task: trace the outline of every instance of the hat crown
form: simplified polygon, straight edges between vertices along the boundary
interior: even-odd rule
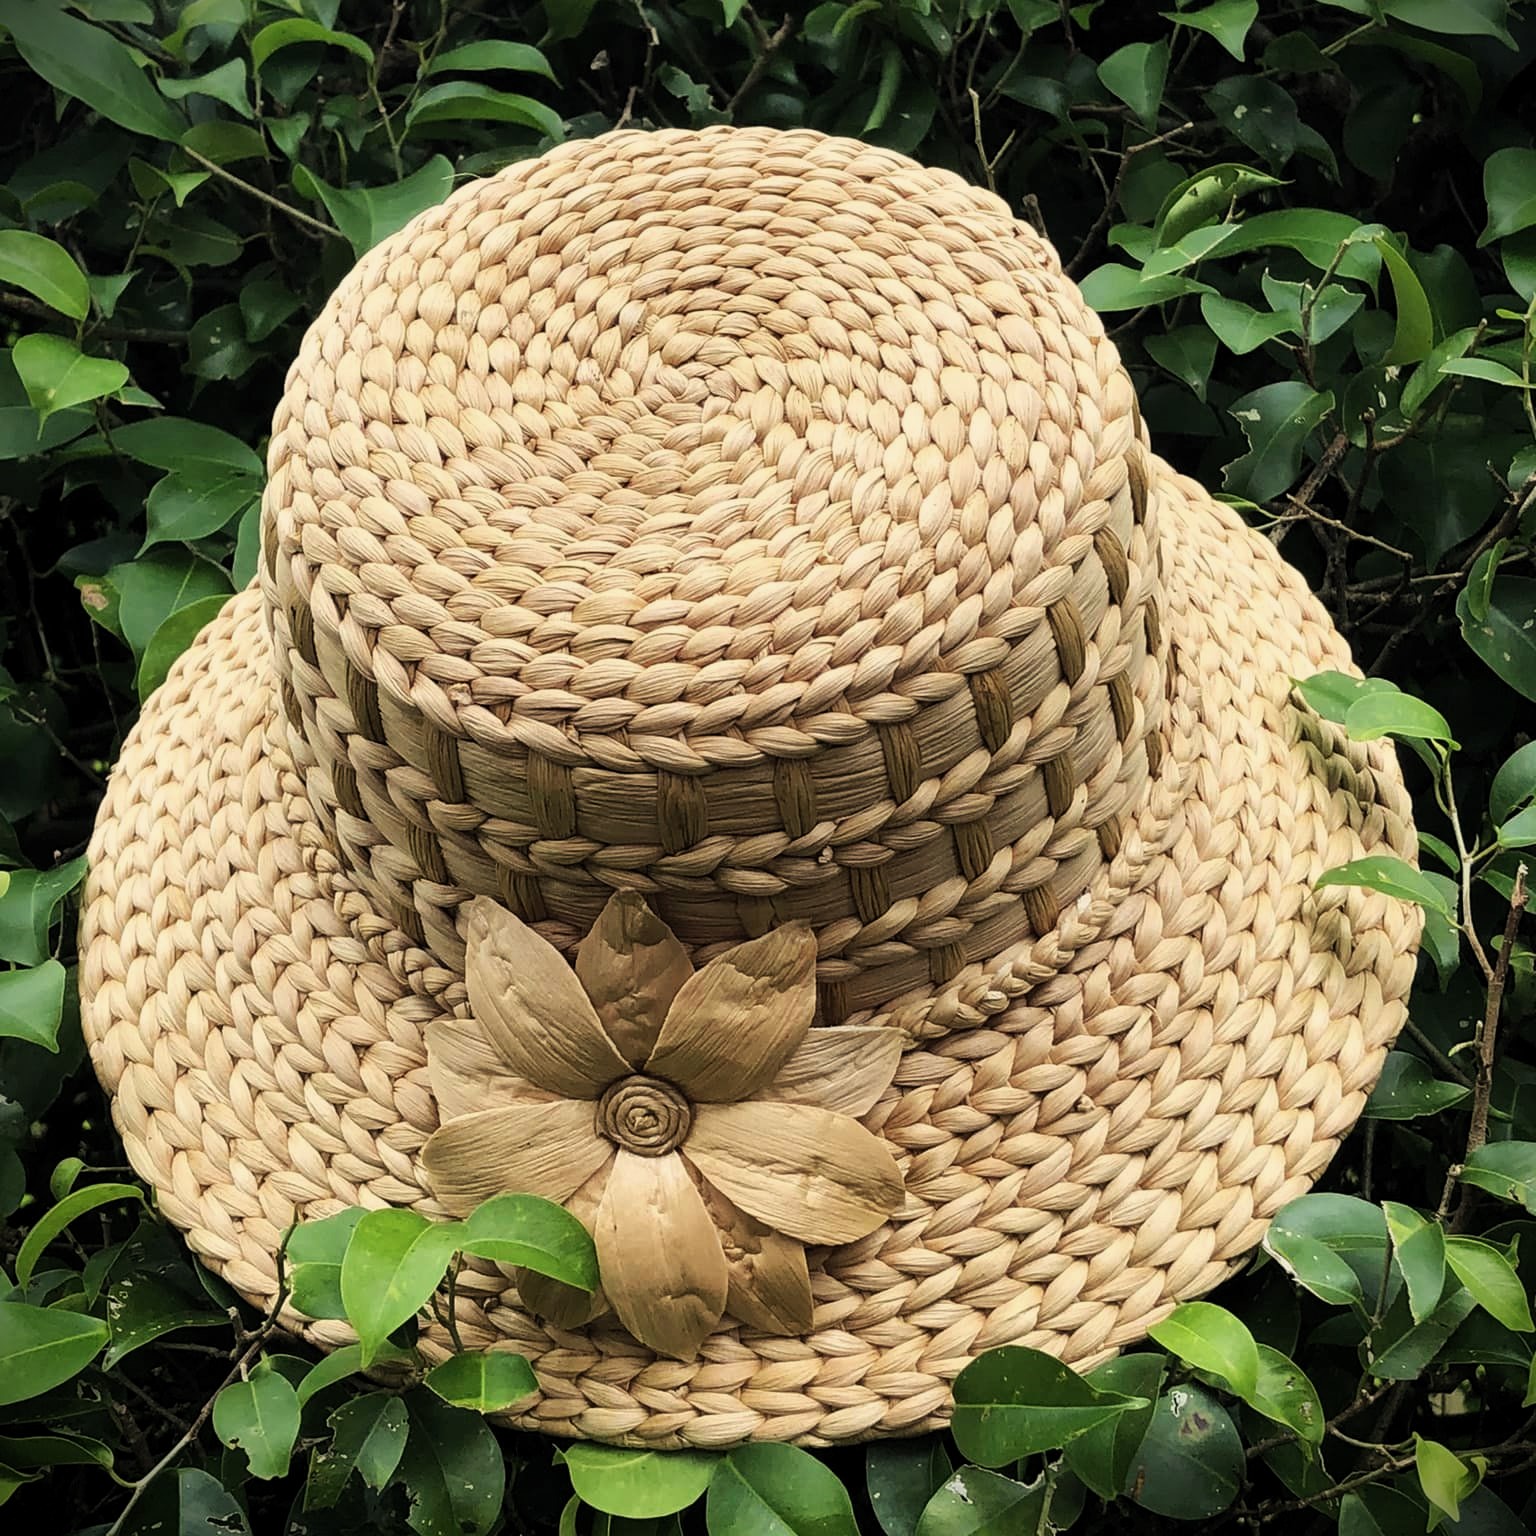
[[[1129,378],[1049,246],[994,197],[888,151],[808,132],[723,130],[618,134],[572,144],[466,187],[364,257],[308,333],[273,424],[261,578],[291,749],[341,865],[413,937],[456,955],[455,911],[470,895],[490,895],[572,943],[618,887],[639,888],[684,942],[704,951],[801,918],[817,931],[823,1014],[832,1022],[938,985],[1052,924],[1114,857],[1163,739],[1163,641],[1147,450]]]

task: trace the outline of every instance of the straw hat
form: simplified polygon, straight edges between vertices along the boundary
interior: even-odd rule
[[[594,1229],[604,1276],[596,1299],[481,1264],[458,1285],[464,1344],[506,1344],[534,1361],[543,1392],[512,1421],[562,1435],[703,1447],[756,1438],[831,1444],[942,1423],[954,1374],[986,1348],[1026,1343],[1086,1368],[1231,1272],[1281,1205],[1310,1187],[1359,1113],[1405,1012],[1418,914],[1377,892],[1313,889],[1324,869],[1375,852],[1414,855],[1408,805],[1390,748],[1352,746],[1295,700],[1291,678],[1349,664],[1347,649],[1301,581],[1236,515],[1150,454],[1129,378],[1050,247],[991,196],[893,153],[809,132],[717,129],[583,140],[466,186],[364,257],[309,330],[273,422],[259,579],[208,627],[145,709],[112,780],[93,843],[80,964],[84,1027],[131,1159],[201,1258],[254,1301],[270,1298],[284,1229],[355,1203],[447,1214],[506,1188],[562,1199]]]

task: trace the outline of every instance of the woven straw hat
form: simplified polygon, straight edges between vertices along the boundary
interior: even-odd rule
[[[1418,914],[1368,890],[1313,890],[1323,870],[1376,851],[1413,857],[1409,809],[1390,748],[1353,746],[1296,702],[1290,680],[1350,662],[1324,612],[1262,537],[1150,453],[1129,378],[1050,247],[993,197],[887,151],[813,133],[719,128],[575,142],[463,188],[365,257],[307,334],[273,425],[259,579],[209,626],[145,708],[112,780],[93,843],[80,969],[84,1028],[133,1164],[202,1259],[253,1300],[271,1299],[284,1229],[355,1203],[447,1214],[507,1187],[565,1200],[596,1232],[605,1288],[592,1302],[486,1263],[459,1280],[460,1336],[527,1354],[543,1391],[513,1422],[563,1435],[706,1447],[759,1438],[830,1444],[942,1423],[954,1374],[983,1349],[1026,1343],[1086,1368],[1231,1272],[1281,1205],[1309,1187],[1357,1116],[1405,1013]]]

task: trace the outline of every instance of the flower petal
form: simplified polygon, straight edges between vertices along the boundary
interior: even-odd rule
[[[551,1096],[528,1081],[511,1073],[476,1019],[447,1018],[436,1021],[425,1030],[428,1076],[437,1102],[440,1122],[494,1107],[506,1107],[513,1103],[549,1100]]]
[[[693,971],[687,952],[669,928],[651,911],[637,891],[615,893],[577,949],[574,969],[608,1036],[633,1067],[641,1067],[652,1050],[671,1002]]]
[[[717,1230],[684,1163],[674,1154],[653,1158],[619,1150],[601,1203],[593,1233],[605,1291],[620,1320],[634,1337],[660,1354],[683,1360],[693,1359],[725,1309],[729,1277]]]
[[[683,1153],[707,1179],[749,1214],[777,1230],[812,1244],[854,1242],[877,1228],[902,1205],[904,1195],[902,1178],[888,1144],[848,1117],[808,1105],[755,1101],[741,1104],[699,1106]]]
[[[593,1099],[629,1066],[604,1032],[597,1015],[572,970],[556,949],[510,912],[487,898],[478,898],[469,905],[466,938],[466,980],[471,1010],[510,1070],[544,1088],[570,1098]]]
[[[543,1318],[558,1327],[568,1329],[580,1327],[611,1309],[601,1286],[589,1293],[521,1266],[513,1271],[523,1308],[533,1315]],[[567,1210],[591,1230],[612,1168],[610,1160],[566,1201]]]
[[[428,1138],[420,1158],[437,1198],[455,1215],[463,1217],[485,1200],[505,1192],[531,1193],[555,1201],[564,1201],[598,1171],[612,1151],[610,1144],[596,1133],[592,1105],[579,1101],[557,1100],[491,1109],[452,1120]]]
[[[696,1101],[717,1102],[744,1098],[766,1086],[803,1040],[814,1016],[816,943],[809,929],[798,924],[781,928],[722,953],[693,975],[678,991],[644,1071],[677,1084]]]
[[[773,1231],[744,1212],[706,1180],[699,1191],[719,1231],[730,1277],[726,1311],[739,1321],[770,1335],[803,1335],[811,1329],[814,1307],[804,1246],[798,1241]]]
[[[893,1080],[907,1036],[899,1029],[868,1026],[834,1026],[812,1029],[775,1078],[755,1097],[778,1102],[808,1104],[855,1117],[866,1114]]]

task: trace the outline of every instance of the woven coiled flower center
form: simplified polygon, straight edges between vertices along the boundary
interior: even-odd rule
[[[671,1084],[655,1078],[637,1074],[619,1080],[608,1087],[597,1104],[596,1127],[601,1134],[619,1147],[641,1156],[660,1157],[677,1149],[687,1137],[692,1125],[693,1113],[687,1099]]]

